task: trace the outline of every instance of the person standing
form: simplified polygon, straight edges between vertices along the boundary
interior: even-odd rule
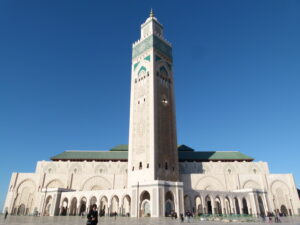
[[[180,213],[180,218],[181,222],[184,222],[184,217],[183,213]]]
[[[98,221],[98,215],[97,208],[96,204],[94,204],[88,214],[87,217],[88,220],[86,224],[89,225],[97,225]]]
[[[5,214],[4,218],[6,221],[6,219],[8,215],[8,211],[6,211]]]

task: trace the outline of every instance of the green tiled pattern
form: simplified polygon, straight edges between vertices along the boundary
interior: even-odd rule
[[[228,160],[251,161],[254,159],[240,152],[236,151],[197,151],[185,145],[178,145],[178,155],[180,161],[202,161],[217,160],[224,161]],[[66,151],[55,156],[50,159],[55,160],[104,160],[102,161],[109,160],[119,160],[128,161],[128,145],[118,145],[108,151]]]

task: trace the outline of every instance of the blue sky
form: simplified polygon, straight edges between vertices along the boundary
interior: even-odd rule
[[[300,43],[300,1],[255,0],[243,1],[206,0],[200,1],[79,1],[1,0],[0,5],[0,143],[1,158],[0,169],[0,208],[4,201],[11,173],[15,171],[22,172],[34,172],[37,160],[49,160],[49,157],[68,149],[106,150],[117,144],[128,142],[130,76],[132,43],[139,38],[139,28],[148,16],[150,8],[153,8],[156,16],[165,28],[165,36],[173,45],[175,88],[177,115],[178,143],[183,143],[199,150],[238,150],[253,157],[258,161],[268,161],[272,173],[293,173],[298,187],[300,186],[299,152],[300,148]]]

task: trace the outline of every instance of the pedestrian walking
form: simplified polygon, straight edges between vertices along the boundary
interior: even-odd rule
[[[6,221],[6,219],[8,215],[8,211],[6,211],[5,214],[4,218]]]

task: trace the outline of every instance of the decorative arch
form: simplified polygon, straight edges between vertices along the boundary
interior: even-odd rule
[[[123,216],[128,216],[128,217],[130,216],[131,204],[131,199],[129,195],[125,195],[122,199],[122,212],[121,212]]]
[[[170,76],[169,75],[167,69],[166,70],[165,66],[161,66],[159,70],[162,75],[166,77]]]
[[[192,212],[192,204],[191,197],[190,196],[186,194],[184,197],[184,207],[185,211],[189,211]]]
[[[29,186],[33,188],[34,190],[36,186],[34,181],[30,179],[26,179],[22,181],[21,181],[18,186],[17,189],[18,193],[21,189],[22,190],[23,187]]]
[[[224,213],[229,214],[231,214],[231,207],[230,200],[228,196],[225,197],[225,203],[224,201],[225,207],[226,212]]]
[[[236,213],[236,214],[240,215],[241,214],[240,209],[240,207],[239,202],[237,197],[234,198],[234,202]]]
[[[195,186],[195,189],[198,190],[223,190],[225,189],[223,183],[221,181],[214,177],[210,176],[207,176],[199,180]]]
[[[58,179],[54,179],[50,181],[46,184],[46,188],[63,188],[65,187],[62,181]]]
[[[60,215],[62,216],[66,216],[67,214],[68,207],[69,203],[69,201],[67,197],[66,197],[62,200],[61,211]]]
[[[151,216],[151,201],[150,203],[151,199],[150,194],[147,190],[143,191],[140,195],[140,216],[143,217],[147,217]]]
[[[222,209],[221,200],[219,196],[216,196],[214,202],[215,200],[214,204],[215,202],[215,214],[217,214],[221,215],[222,213]]]
[[[212,200],[210,196],[208,194],[205,198],[205,208],[206,214],[212,214],[213,210],[212,212]]]
[[[146,73],[146,68],[147,67],[141,66],[138,72],[138,76],[140,76]]]
[[[80,216],[84,215],[85,212],[87,207],[87,198],[86,197],[82,197],[80,200],[79,213]]]
[[[273,195],[276,195],[276,191],[279,187],[283,192],[284,194],[289,195],[290,193],[289,187],[282,181],[280,180],[274,180],[276,181],[272,182],[271,186],[271,190]]]
[[[97,198],[94,196],[93,195],[90,199],[89,204],[91,210],[92,208],[92,207],[95,203],[97,206]]]
[[[50,216],[52,203],[52,197],[51,195],[47,197],[46,200],[44,208],[44,212],[43,215],[46,216]]]
[[[169,190],[169,192],[168,190],[165,194],[165,216],[170,216],[172,212],[175,209],[174,196],[173,192]]]
[[[112,213],[116,213],[119,214],[119,206],[120,202],[119,201],[119,197],[116,195],[114,195],[111,199],[111,208],[110,212]]]
[[[202,207],[202,200],[200,196],[198,195],[195,196],[195,202],[194,200],[195,204],[195,208],[197,215],[199,215],[203,214]]]
[[[75,197],[73,197],[71,201],[70,209],[70,213],[68,214],[71,216],[76,216],[77,214],[77,198]]]
[[[21,215],[25,215],[32,212],[33,211],[32,209],[34,201],[34,194],[36,190],[36,185],[34,181],[30,179],[26,179],[22,181],[21,181],[17,187],[17,198],[15,202],[14,201],[13,212],[16,212]],[[23,210],[24,206],[26,208]]]
[[[95,176],[88,178],[82,185],[81,190],[87,191],[92,190],[106,190],[111,188],[111,184],[108,180],[103,177],[99,176]]]
[[[264,215],[265,216],[266,215],[265,208],[262,198],[259,194],[258,196],[258,201],[259,207],[260,215]]]
[[[248,205],[246,198],[244,197],[242,200],[242,204],[243,214],[248,215],[249,214]]]
[[[243,187],[245,189],[258,189],[262,188],[260,186],[256,181],[252,180],[248,180],[244,182]]]
[[[101,196],[100,198],[99,211],[99,215],[101,216],[105,216],[108,212],[108,198],[105,196]]]

